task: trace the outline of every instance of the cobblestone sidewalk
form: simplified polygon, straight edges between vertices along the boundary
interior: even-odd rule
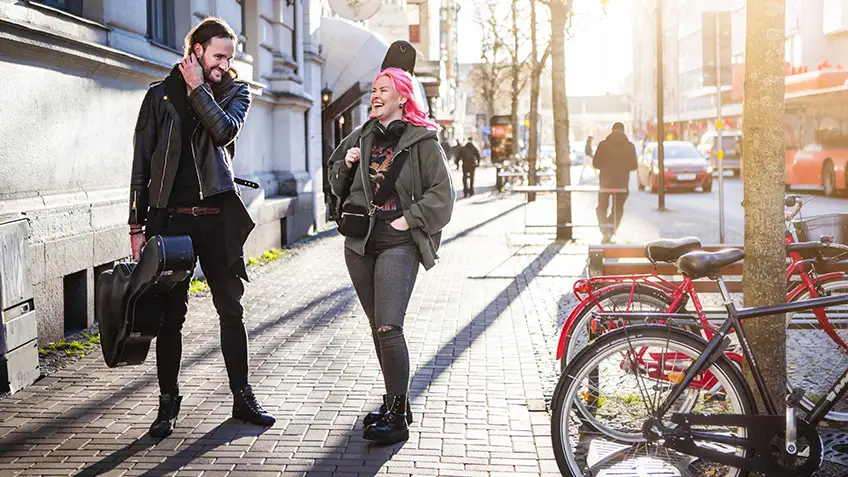
[[[362,439],[361,415],[377,407],[383,390],[367,324],[344,268],[341,236],[320,239],[298,249],[291,257],[265,267],[246,288],[245,307],[251,346],[252,382],[261,402],[280,419],[274,428],[262,429],[229,419],[231,403],[219,343],[218,321],[209,296],[192,300],[185,332],[181,381],[184,398],[180,422],[173,436],[159,442],[144,435],[156,412],[155,352],[142,366],[109,370],[96,352],[0,402],[0,475],[188,475],[208,477],[222,475],[418,475],[423,476],[558,475],[550,446],[549,423],[531,330],[545,317],[532,309],[541,289],[530,288],[537,272],[554,263],[583,269],[557,246],[528,247],[510,240],[520,217],[521,200],[482,194],[458,201],[455,218],[445,233],[441,263],[433,271],[421,274],[409,309],[407,331],[414,375],[410,390],[415,421],[408,443],[379,448]]]

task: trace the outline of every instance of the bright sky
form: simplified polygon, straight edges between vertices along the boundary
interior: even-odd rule
[[[574,18],[572,30],[573,37],[567,43],[566,73],[568,95],[599,95],[608,92],[624,92],[625,81],[632,69],[632,33],[631,8],[640,8],[642,2],[637,2],[634,6],[634,0],[610,0],[606,15],[603,14],[598,0],[575,0],[575,10],[579,15]],[[477,10],[474,6],[479,0],[460,0],[459,45],[480,45],[482,41],[482,32],[477,23]],[[460,50],[460,63],[471,63],[480,61],[480,48],[471,47]],[[510,0],[499,0],[503,12],[504,20],[508,19]],[[537,12],[545,14],[546,7],[539,5]]]

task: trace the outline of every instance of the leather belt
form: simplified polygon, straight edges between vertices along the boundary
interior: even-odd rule
[[[189,215],[194,217],[208,215],[215,215],[220,213],[221,209],[217,207],[186,207],[182,208],[175,208],[169,209],[169,213],[180,215]]]

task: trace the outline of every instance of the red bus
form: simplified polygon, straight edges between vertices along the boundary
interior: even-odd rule
[[[785,166],[785,181],[787,189],[795,187],[819,188],[828,196],[848,193],[848,83],[848,72],[841,70],[824,70],[789,76],[786,81],[785,135],[786,139]]]

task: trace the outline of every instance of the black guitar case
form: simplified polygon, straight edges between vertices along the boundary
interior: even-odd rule
[[[416,50],[412,44],[403,40],[397,40],[391,44],[385,56],[381,66],[381,70],[391,67],[399,68],[412,75],[414,72],[416,60]]]
[[[104,359],[109,367],[115,367],[141,364],[145,361],[152,339],[158,335],[162,319],[162,296],[179,283],[189,279],[193,272],[195,260],[191,239],[187,236],[152,236],[145,246],[140,260],[136,263],[118,263],[112,269],[104,272],[98,277],[95,310],[100,329],[100,341]]]

